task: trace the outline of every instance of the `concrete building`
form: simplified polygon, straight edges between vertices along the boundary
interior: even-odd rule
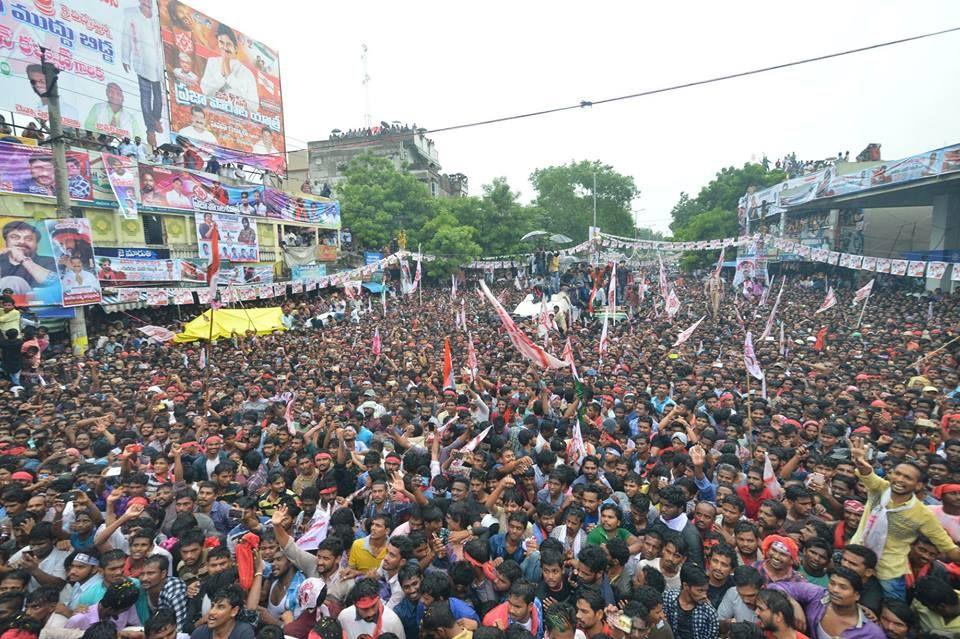
[[[405,127],[376,127],[362,132],[351,132],[345,135],[336,130],[329,140],[310,142],[308,146],[309,155],[308,176],[316,192],[320,192],[324,184],[328,184],[336,194],[336,184],[344,178],[344,172],[353,158],[364,153],[369,153],[388,159],[399,169],[403,168],[426,185],[433,197],[465,197],[468,191],[468,179],[463,173],[443,174],[435,143],[424,134],[424,130]]]

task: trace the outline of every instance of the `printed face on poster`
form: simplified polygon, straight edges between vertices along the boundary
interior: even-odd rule
[[[102,298],[100,284],[96,274],[91,229],[89,220],[82,218],[68,218],[66,219],[46,220],[45,223],[58,273],[62,295],[62,305],[66,307],[101,303]]]
[[[214,145],[251,154],[248,164],[260,165],[256,156],[272,165],[271,170],[282,170],[284,154],[283,127],[278,55],[275,50],[256,40],[187,6],[178,0],[159,0],[159,15],[171,108],[171,132],[193,140],[202,145]]]
[[[61,301],[61,291],[56,262],[45,225],[40,221],[22,218],[2,217],[0,221],[0,234],[2,238],[0,249],[0,289],[11,289],[18,305],[59,305]]]
[[[96,0],[36,0],[6,5],[6,11],[0,12],[0,57],[11,71],[0,75],[0,105],[18,114],[43,120],[48,119],[48,99],[39,95],[48,91],[41,65],[41,47],[47,48],[47,59],[60,69],[58,84],[64,125],[120,137],[140,137],[156,145],[158,132],[170,130],[165,124],[160,28],[153,0],[136,0],[121,3]]]
[[[259,262],[259,242],[255,222],[247,217],[225,213],[203,212],[198,211],[195,215],[200,255],[201,260],[209,260],[212,256],[212,242],[214,233],[218,233],[220,258],[233,262]]]
[[[0,143],[0,191],[55,198],[54,166],[51,148],[8,143]],[[67,151],[68,188],[72,199],[88,201],[93,201],[90,161],[88,154],[82,151]]]

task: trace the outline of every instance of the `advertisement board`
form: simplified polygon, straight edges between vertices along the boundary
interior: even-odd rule
[[[8,70],[0,75],[0,106],[17,114],[46,120],[48,116],[47,99],[37,95],[46,91],[46,82],[41,67],[41,48],[47,49],[47,60],[61,69],[58,82],[64,126],[79,128],[122,138],[139,136],[156,146],[158,133],[169,131],[166,121],[160,31],[155,2],[148,0],[118,2],[97,0],[26,0],[14,3],[0,2],[0,59]]]
[[[176,0],[159,0],[160,27],[170,102],[171,135],[185,137],[203,145],[213,145],[242,152],[248,156],[247,163],[281,173],[285,164],[285,156],[278,54],[274,49]]]
[[[232,262],[259,262],[259,239],[257,233],[256,223],[249,218],[227,213],[203,212],[197,211],[195,215],[199,248],[201,260],[208,260],[211,256],[211,243],[214,233],[218,233],[220,258]]]
[[[137,172],[137,162],[135,158],[116,155],[106,152],[102,152],[102,161],[109,183],[122,215],[126,219],[136,219],[138,214],[138,201],[137,188],[139,184],[139,178]]]
[[[141,205],[153,209],[168,209],[191,212],[196,210],[251,215],[266,216],[267,208],[263,200],[263,187],[259,185],[233,186],[225,185],[216,180],[182,169],[170,167],[141,165],[139,171]]]
[[[300,195],[292,195],[276,189],[266,188],[264,196],[267,207],[267,215],[274,218],[311,223],[321,228],[334,229],[339,229],[341,225],[340,204],[336,201],[323,201]]]
[[[84,218],[64,218],[44,221],[52,250],[53,258],[56,264],[62,296],[62,305],[66,307],[98,304],[103,300],[100,284],[95,272],[95,268],[90,221]]]

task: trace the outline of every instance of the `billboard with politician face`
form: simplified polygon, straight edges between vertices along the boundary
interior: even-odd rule
[[[284,154],[282,108],[278,53],[266,45],[175,0],[159,0],[159,13],[171,111],[171,135],[186,137],[205,147],[213,145],[249,154],[248,164],[263,166],[275,171],[282,170]]]
[[[130,0],[107,2],[100,0],[25,0],[15,3],[0,2],[0,106],[15,113],[44,120],[48,117],[48,100],[40,95],[48,90],[41,66],[41,47],[47,50],[47,59],[60,69],[58,84],[64,125],[123,138],[140,136],[153,144],[167,132],[159,22],[153,0]]]

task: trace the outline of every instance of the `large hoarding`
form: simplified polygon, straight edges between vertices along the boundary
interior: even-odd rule
[[[15,3],[0,2],[0,63],[5,63],[0,74],[0,106],[22,115],[46,120],[48,116],[47,100],[34,91],[46,92],[46,85],[40,65],[42,48],[47,49],[47,59],[60,69],[58,84],[61,98],[61,109],[65,126],[81,128],[122,138],[140,136],[153,144],[167,132],[159,24],[153,0],[127,0],[123,2],[98,0],[24,0]]]
[[[206,151],[212,145],[248,154],[248,163],[279,172],[283,169],[285,154],[278,54],[274,49],[176,0],[159,0],[159,13],[170,102],[171,135],[185,137],[195,141]]]

